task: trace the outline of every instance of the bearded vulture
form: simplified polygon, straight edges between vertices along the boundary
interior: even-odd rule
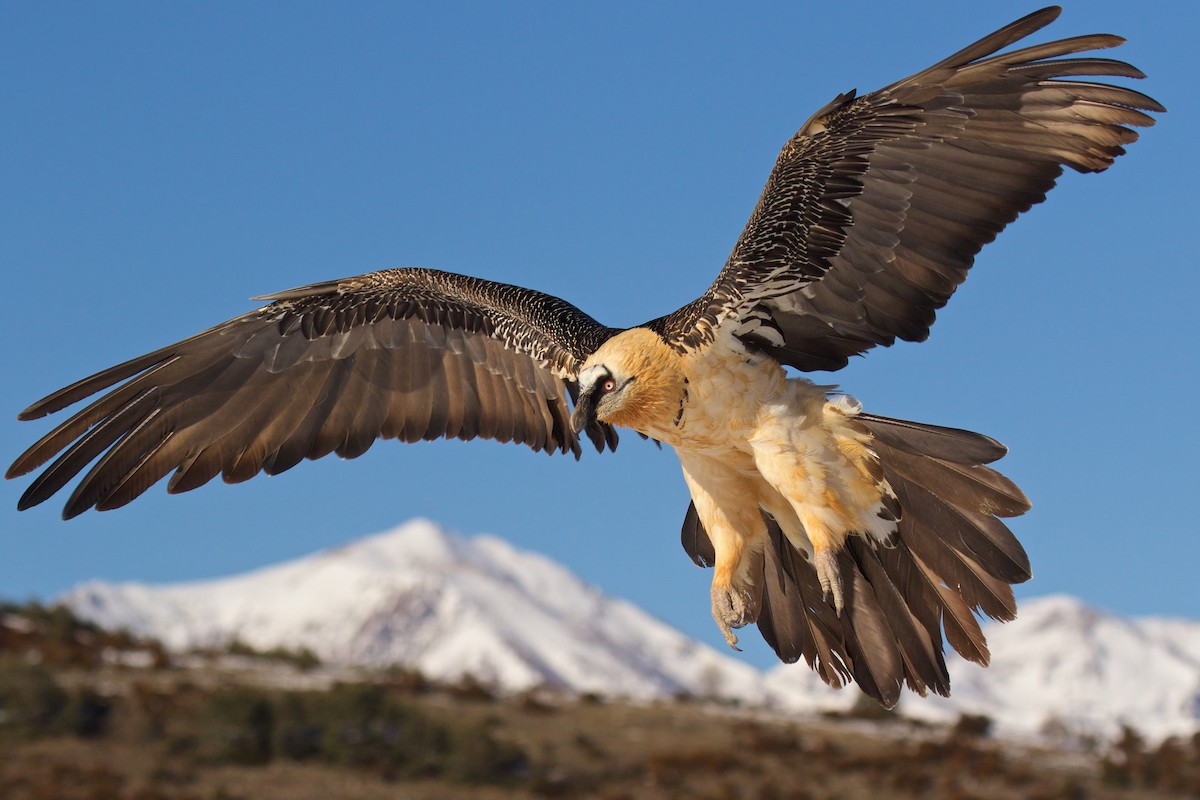
[[[431,269],[390,269],[271,294],[261,308],[57,390],[19,415],[34,420],[108,389],[16,458],[6,477],[23,476],[56,457],[22,495],[21,510],[46,501],[94,461],[65,504],[64,518],[125,505],[169,473],[168,492],[188,492],[220,474],[227,483],[285,471],[305,458],[360,456],[378,439],[484,438],[579,456],[581,433],[600,451],[615,449],[620,426],[672,447],[678,455],[692,499],[683,524],[683,546],[697,565],[713,568],[712,616],[732,647],[736,629],[753,622],[785,663],[803,659],[835,688],[851,680],[888,708],[906,685],[918,693],[949,694],[942,636],[967,660],[986,665],[989,652],[975,613],[1009,621],[1017,613],[1011,586],[1031,577],[1028,555],[1001,521],[1031,507],[1015,484],[988,466],[1007,451],[983,434],[867,414],[854,399],[784,370],[831,371],[876,345],[925,340],[935,316],[967,274],[977,252],[1022,212],[1043,200],[1065,165],[1083,173],[1105,170],[1162,106],[1142,93],[1085,78],[1143,76],[1128,63],[1080,54],[1122,43],[1115,35],[1089,35],[999,52],[1052,22],[1061,10],[1051,7],[1016,21],[921,72],[866,95],[841,94],[820,110],[784,145],[763,192],[723,269],[702,296],[671,313],[630,329],[610,329],[562,299],[518,287]]]

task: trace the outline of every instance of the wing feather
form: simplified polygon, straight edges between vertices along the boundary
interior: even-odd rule
[[[272,455],[272,445],[284,441],[299,425],[305,413],[315,401],[319,385],[315,375],[324,366],[309,362],[299,367],[299,374],[293,375],[294,394],[270,393],[259,392],[260,403],[258,411],[224,436],[242,444],[232,463],[222,457],[219,450],[214,449],[212,471],[206,480],[221,472],[225,481],[242,483],[267,468],[267,459]],[[184,474],[190,465],[186,460],[168,484],[168,491],[173,493],[184,492],[187,480]],[[218,440],[205,446],[206,451],[220,444]],[[193,445],[192,452],[196,451],[197,445]]]
[[[45,435],[14,462],[6,476],[24,475],[55,459],[24,493],[21,509],[45,501],[94,462],[69,498],[64,516],[125,505],[173,470],[169,492],[192,490],[221,473],[227,482],[245,481],[262,470],[275,475],[302,461],[335,453],[348,459],[363,454],[379,437],[414,441],[448,436],[521,442],[538,451],[580,453],[579,440],[570,427],[568,402],[576,370],[588,354],[614,333],[563,300],[525,289],[433,270],[399,269],[306,286],[265,297],[268,305],[184,340],[83,379],[30,406],[20,417],[31,420],[67,407],[105,389],[111,389]],[[598,449],[615,448],[616,434],[604,425],[586,431]]]
[[[451,401],[447,364],[449,352],[443,343],[442,349],[434,352],[431,360],[429,378],[425,388],[425,394],[429,397],[430,417],[425,438],[436,438],[442,436],[449,438],[455,435],[450,429]],[[381,434],[388,411],[388,406],[385,388],[391,385],[391,360],[381,360],[389,365],[386,376],[381,374],[378,383],[379,389],[373,396],[379,406],[379,412],[363,423],[364,435],[368,430],[373,440]]]
[[[862,97],[846,92],[813,116],[783,148],[760,199],[721,273],[701,299],[647,324],[681,350],[706,345],[725,324],[748,345],[801,370],[838,370],[853,355],[899,340],[925,340],[936,314],[965,278],[979,250],[1024,211],[1043,200],[1065,167],[1085,172],[1105,170],[1138,135],[1132,128],[1154,124],[1149,113],[1165,110],[1156,101],[1134,90],[1079,78],[1143,78],[1141,71],[1121,61],[1077,54],[1122,44],[1120,37],[1101,34],[1074,37],[998,52],[1053,22],[1060,10],[1050,7],[1012,23],[921,72]]]

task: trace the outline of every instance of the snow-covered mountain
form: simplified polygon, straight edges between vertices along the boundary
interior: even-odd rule
[[[522,551],[495,537],[463,538],[420,520],[346,546],[234,577],[197,583],[157,586],[92,582],[76,587],[61,598],[86,620],[158,638],[173,649],[220,645],[236,638],[259,648],[306,646],[327,662],[371,665],[406,664],[437,680],[455,680],[467,673],[510,692],[546,684],[574,691],[646,699],[679,693],[736,698],[748,704],[800,712],[846,709],[860,697],[856,690],[832,691],[803,664],[783,665],[765,673],[693,640],[627,602],[610,597],[543,556]],[[1050,730],[1112,737],[1125,722],[1152,738],[1200,730],[1200,621],[1126,618],[1099,611],[1070,597],[1056,596],[1023,602],[1017,622],[985,625],[993,662],[987,670],[951,657],[952,699],[904,696],[899,708],[906,716],[951,721],[963,712],[991,716],[1000,733],[1033,735]]]
[[[1200,622],[1176,619],[1122,617],[1098,610],[1071,596],[1046,596],[1022,604],[1017,621],[985,627],[993,658],[986,670],[958,659],[951,663],[953,699],[933,698],[909,708],[909,713],[938,716],[945,711],[989,714],[1002,729],[1023,732],[1075,731],[1110,738],[1126,723],[1152,739],[1189,734],[1200,729]]]
[[[897,710],[905,716],[948,723],[964,713],[990,716],[998,732],[1005,735],[1113,739],[1127,723],[1152,740],[1172,735],[1188,735],[1200,729],[1200,622],[1153,618],[1132,619],[1100,611],[1073,597],[1058,595],[1021,602],[1017,620],[1004,624],[992,622],[983,626],[993,658],[986,670],[953,654],[947,657],[953,697],[903,695]],[[785,665],[772,670],[765,676],[769,691],[787,705],[809,710],[815,701],[827,707],[848,708],[855,698],[841,693],[819,699],[820,681],[811,673]]]
[[[575,691],[638,698],[664,697],[681,692],[704,696],[736,697],[757,703],[766,699],[759,671],[693,640],[623,600],[611,598],[544,556],[519,550],[495,537],[463,538],[416,519],[396,529],[339,548],[230,578],[164,586],[91,582],[77,586],[60,599],[86,620],[158,638],[173,649],[221,645],[235,638],[258,648],[308,647],[323,660],[338,663],[411,666],[432,678],[451,681],[468,674],[506,691],[548,685]]]

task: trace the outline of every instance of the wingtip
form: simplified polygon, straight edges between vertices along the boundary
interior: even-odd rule
[[[88,510],[91,506],[79,502],[72,499],[63,509],[61,517],[63,521],[68,521],[79,516]]]
[[[5,473],[5,479],[12,480],[26,475],[32,472],[48,459],[44,458],[38,458],[34,453],[38,445],[34,445],[19,456],[10,464]]]
[[[1048,25],[1058,19],[1061,15],[1063,11],[1063,7],[1058,5],[1051,5],[1035,11],[1020,19],[1015,24],[1019,24],[1028,21],[1037,20],[1039,21],[1044,20],[1042,26]]]
[[[38,401],[19,412],[16,417],[18,421],[32,421],[46,416],[48,412],[42,408],[44,401]]]

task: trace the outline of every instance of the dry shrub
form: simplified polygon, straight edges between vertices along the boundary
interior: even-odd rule
[[[742,721],[735,726],[735,737],[739,747],[754,753],[766,755],[774,754],[790,756],[795,756],[803,751],[804,746],[797,730],[793,725],[770,725],[752,721]]]
[[[738,755],[727,750],[707,748],[695,748],[681,751],[663,751],[651,754],[643,761],[642,766],[647,781],[650,785],[666,788],[678,788],[691,778],[699,777],[710,780],[729,771],[738,769],[743,765]]]

